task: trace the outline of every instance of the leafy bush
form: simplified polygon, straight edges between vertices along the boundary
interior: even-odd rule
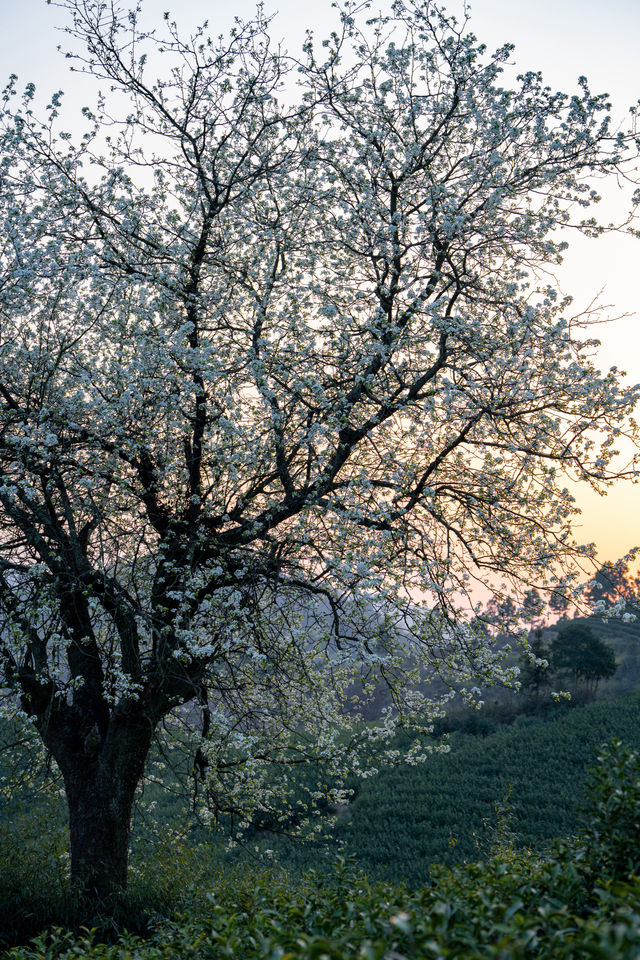
[[[19,794],[11,803],[5,805],[0,812],[0,947],[6,937],[37,929],[39,924],[49,921],[52,916],[67,917],[63,906],[65,885],[68,873],[68,830],[63,805],[46,798],[39,801]]]
[[[586,903],[581,874],[565,859],[569,849],[553,858],[539,858],[526,853],[437,873],[432,884],[412,895],[403,888],[383,883],[369,884],[365,878],[341,867],[331,880],[311,875],[297,885],[275,875],[253,876],[248,884],[240,881],[210,894],[208,907],[201,911],[189,910],[173,921],[159,921],[148,940],[125,933],[116,944],[99,943],[95,931],[85,931],[77,938],[59,928],[7,954],[7,960],[58,960],[82,957],[91,960],[167,960],[175,958],[266,960],[379,960],[402,957],[408,960],[478,960],[583,960],[589,958],[636,960],[640,931],[640,890],[636,882],[604,887]]]
[[[584,838],[594,864],[595,871],[600,875],[612,880],[626,879],[640,872],[640,751],[626,749],[618,738],[614,738],[610,746],[599,755],[597,765],[591,770],[587,786],[590,808]]]

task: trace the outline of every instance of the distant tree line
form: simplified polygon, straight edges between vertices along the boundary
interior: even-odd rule
[[[606,562],[602,564],[586,591],[587,598],[594,603],[603,602],[607,607],[611,607],[619,601],[624,600],[629,611],[637,616],[640,612],[640,572],[634,573],[630,568],[630,558],[626,557],[614,562]]]
[[[572,591],[560,582],[554,589],[544,595],[534,586],[525,592],[518,603],[512,596],[507,595],[501,598],[494,596],[487,605],[483,619],[487,626],[508,634],[520,619],[537,625],[550,615],[560,618],[567,614],[573,600]],[[606,561],[599,567],[592,580],[583,590],[582,596],[588,605],[604,604],[605,608],[610,608],[623,601],[627,612],[636,617],[640,616],[640,570],[633,571],[632,565],[639,551],[633,551],[616,561]]]

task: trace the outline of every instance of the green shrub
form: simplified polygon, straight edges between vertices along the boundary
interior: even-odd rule
[[[341,864],[331,878],[311,874],[294,884],[283,874],[228,875],[227,882],[209,893],[206,904],[171,920],[159,920],[147,938],[125,933],[115,944],[100,942],[99,931],[83,930],[77,938],[58,928],[34,940],[28,947],[9,951],[5,960],[172,960],[176,958],[264,960],[423,960],[580,960],[587,958],[636,960],[640,933],[640,889],[637,882],[603,886],[587,900],[580,870],[571,867],[568,847],[545,859],[528,853],[501,855],[463,868],[441,869],[423,890],[411,894],[401,886],[370,882]]]
[[[510,791],[511,823],[516,845],[542,851],[555,837],[577,834],[581,824],[577,805],[585,800],[586,771],[595,761],[602,744],[616,735],[640,750],[640,701],[637,694],[611,702],[570,709],[554,720],[515,724],[482,738],[452,733],[450,754],[431,756],[426,763],[415,767],[394,767],[364,782],[355,801],[338,821],[333,835],[344,843],[344,853],[354,857],[370,877],[401,881],[418,888],[426,881],[433,863],[453,865],[473,860],[490,849],[496,825],[495,808]]]
[[[614,738],[610,746],[603,750],[598,758],[598,764],[590,770],[587,785],[589,804],[584,839],[595,869],[599,875],[612,880],[623,880],[640,873],[640,751],[625,748],[619,739]]]

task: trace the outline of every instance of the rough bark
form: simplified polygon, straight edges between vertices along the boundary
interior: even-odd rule
[[[132,800],[118,795],[122,790],[106,784],[102,778],[74,785],[76,789],[68,790],[72,885],[84,901],[101,904],[107,903],[126,888]]]
[[[103,738],[97,724],[82,736],[70,729],[51,737],[51,748],[63,774],[69,810],[71,865],[71,878],[74,891],[87,906],[100,909],[108,907],[126,889],[133,803],[136,789],[142,777],[155,725],[137,711],[133,716],[112,715]]]

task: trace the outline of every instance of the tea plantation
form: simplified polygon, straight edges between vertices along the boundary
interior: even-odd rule
[[[584,794],[585,769],[594,762],[600,746],[615,736],[640,749],[640,700],[637,696],[570,710],[552,721],[533,721],[521,716],[515,725],[483,737],[453,734],[450,754],[435,754],[425,766],[390,769],[364,784],[353,805],[337,825],[336,836],[344,840],[344,852],[355,857],[367,873],[415,885],[426,882],[433,862],[451,864],[472,860],[489,852],[496,831],[512,830],[517,845],[537,849],[555,837],[572,835],[579,827],[579,803]]]
[[[167,819],[178,807],[166,802],[155,830],[137,831],[129,895],[112,917],[94,918],[83,928],[66,887],[66,842],[63,809],[57,800],[31,796],[29,807],[20,800],[20,789],[4,804],[0,842],[0,956],[13,960],[51,960],[83,957],[110,960],[162,960],[175,957],[289,960],[444,958],[617,958],[638,960],[640,938],[640,700],[637,695],[568,711],[550,721],[523,720],[487,735],[452,734],[450,754],[434,756],[422,767],[392,769],[365,783],[348,810],[341,814],[327,846],[288,848],[274,836],[256,836],[256,844],[238,854],[225,853],[220,841]],[[251,858],[267,848],[278,853],[280,862],[265,866]],[[587,775],[603,744],[617,738],[596,767]],[[580,821],[579,805],[587,808]]]

